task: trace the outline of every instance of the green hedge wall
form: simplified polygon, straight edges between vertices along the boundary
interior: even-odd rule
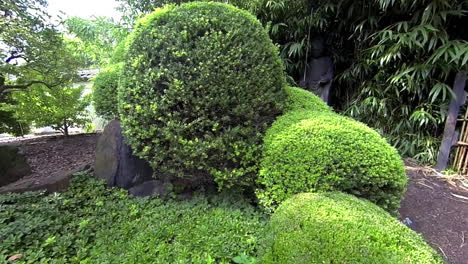
[[[94,78],[93,83],[93,103],[96,113],[103,118],[111,120],[111,119],[118,118],[118,89],[120,74],[121,74],[122,64],[115,64],[99,72],[99,74]]]
[[[395,212],[399,206],[407,181],[403,162],[396,150],[392,147],[375,131],[361,123],[334,113],[318,103],[313,103],[309,108],[300,105],[306,105],[293,97],[287,100],[297,102],[289,109],[300,109],[289,112],[278,118],[268,131],[264,140],[264,149],[258,181],[257,197],[262,205],[272,211],[281,202],[295,194],[303,192],[331,191],[336,190],[347,192],[374,202],[390,212]],[[289,94],[293,91],[293,95],[297,97],[298,92],[290,90]],[[303,91],[311,96],[316,97],[307,91]],[[312,99],[306,102],[314,102]]]
[[[367,201],[342,193],[330,193],[314,194],[307,193],[297,195],[282,203],[271,219],[266,231],[265,245],[260,263],[266,264],[335,263],[386,264],[425,264],[444,263],[434,250],[424,242],[421,236],[400,223],[382,209]]]
[[[285,82],[282,63],[279,58],[277,49],[258,20],[247,12],[226,4],[201,2],[195,2],[178,6],[167,6],[141,19],[129,40],[127,58],[124,68],[119,100],[122,123],[127,140],[137,155],[149,161],[152,167],[160,174],[169,174],[181,177],[192,177],[215,180],[222,188],[238,184],[251,185],[258,170],[257,162],[260,158],[262,139],[266,130],[281,112],[284,98],[283,86]]]

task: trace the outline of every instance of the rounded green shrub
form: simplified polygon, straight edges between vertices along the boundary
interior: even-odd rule
[[[334,113],[307,111],[291,111],[280,117],[267,132],[265,139],[263,156],[258,180],[259,188],[256,193],[261,204],[272,210],[281,202],[295,194],[305,192],[331,191],[335,190],[347,192],[374,202],[390,212],[394,212],[399,206],[401,197],[405,189],[407,178],[402,160],[396,150],[392,147],[375,131],[361,123]]]
[[[297,195],[282,203],[271,219],[266,229],[265,243],[262,252],[261,263],[267,264],[271,263],[294,264],[332,263],[413,264],[419,263],[426,264],[443,263],[443,261],[431,247],[427,245],[420,235],[414,232],[399,222],[383,210],[368,201],[359,199],[343,193],[327,193],[317,194],[305,193]]]
[[[285,96],[283,88],[285,82],[282,63],[279,58],[277,49],[258,20],[247,12],[226,4],[216,3],[195,2],[176,6],[167,6],[141,19],[129,40],[119,97],[121,119],[127,141],[137,155],[147,160],[158,174],[214,180],[222,187],[228,187],[234,184],[251,184],[257,172],[264,132],[281,112]]]
[[[310,92],[301,88],[293,87],[285,87],[285,91],[287,95],[285,110],[287,111],[302,110],[314,111],[323,112],[332,112],[332,109],[322,100],[317,96]]]
[[[115,64],[99,72],[99,73],[95,78],[93,82],[93,103],[96,113],[100,116],[107,119],[111,119],[118,118],[118,95],[117,97],[119,81],[122,65],[123,64]]]

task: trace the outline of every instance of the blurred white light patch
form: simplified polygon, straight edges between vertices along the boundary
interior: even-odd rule
[[[111,17],[115,20],[120,20],[121,14],[115,9],[120,5],[114,0],[48,0],[48,11],[50,15],[55,16],[59,16],[63,18],[77,16],[75,17],[89,18],[102,16]]]

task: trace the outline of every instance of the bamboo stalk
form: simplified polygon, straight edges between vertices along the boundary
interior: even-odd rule
[[[463,158],[465,155],[466,151],[466,147],[458,146],[457,149],[456,155],[454,161],[455,168],[459,171],[461,170],[461,166],[463,162]],[[466,142],[467,137],[468,137],[466,129],[467,128],[466,121],[464,121],[462,125],[462,129],[459,138],[461,138],[461,140],[459,141]],[[468,107],[465,112],[464,119],[467,120],[468,118]]]

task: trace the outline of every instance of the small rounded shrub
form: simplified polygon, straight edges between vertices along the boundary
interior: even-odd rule
[[[257,172],[264,132],[281,112],[285,97],[283,87],[285,82],[282,63],[279,58],[277,49],[260,23],[253,15],[229,5],[218,3],[195,2],[176,6],[167,6],[141,19],[130,38],[119,94],[121,120],[127,141],[137,155],[147,160],[158,174],[169,174],[181,177],[191,177],[214,180],[222,187],[228,187],[236,183],[251,184]]]
[[[426,264],[443,263],[443,261],[431,247],[427,245],[420,235],[414,232],[399,222],[383,210],[368,201],[359,199],[343,193],[327,193],[317,194],[305,193],[294,196],[280,205],[267,227],[264,247],[262,251],[261,263],[265,264],[274,263],[290,264],[337,263],[407,264],[416,263]]]
[[[361,123],[334,113],[307,111],[300,110],[290,112],[280,117],[270,128],[265,137],[264,150],[258,181],[259,187],[256,194],[261,204],[272,211],[281,202],[295,194],[305,192],[330,191],[334,190],[347,192],[374,202],[390,212],[394,212],[399,206],[401,197],[405,189],[407,178],[402,160],[396,150],[392,147],[375,131]]]
[[[120,75],[122,64],[115,64],[99,72],[99,73],[95,78],[93,82],[93,102],[96,113],[100,116],[106,119],[111,119],[118,118],[118,97],[117,95]]]
[[[287,95],[285,110],[289,112],[289,111],[302,110],[315,111],[324,113],[325,112],[332,112],[332,109],[322,100],[317,96],[310,92],[301,88],[293,87],[285,87],[285,91]]]

